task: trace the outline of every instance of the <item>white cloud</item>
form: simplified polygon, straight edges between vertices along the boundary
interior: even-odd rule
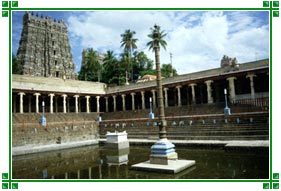
[[[244,12],[220,12],[216,11],[206,12],[201,12],[179,11],[175,12],[167,11],[97,11],[95,12],[79,12],[79,14],[72,14],[68,19],[70,38],[74,37],[71,43],[76,43],[75,48],[79,47],[81,52],[83,48],[92,47],[100,51],[113,50],[117,53],[121,53],[120,43],[121,39],[120,35],[127,29],[134,30],[136,33],[138,51],[145,51],[150,58],[154,60],[154,56],[152,52],[148,52],[146,44],[149,40],[146,34],[150,33],[150,29],[155,23],[160,25],[162,29],[168,33],[167,40],[167,51],[161,50],[160,54],[161,58],[161,63],[170,63],[170,52],[173,52],[173,65],[178,71],[181,74],[212,68],[219,67],[222,56],[226,54],[232,57],[237,57],[239,62],[245,62],[254,60],[257,55],[259,59],[268,57],[269,36],[268,31],[268,21],[265,16],[259,17],[260,13]]]

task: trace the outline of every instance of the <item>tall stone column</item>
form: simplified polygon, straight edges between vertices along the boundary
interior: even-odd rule
[[[162,90],[164,90],[165,104],[166,109],[168,106],[168,91],[167,93],[168,89],[169,88],[165,88]]]
[[[125,99],[126,95],[124,94],[121,95],[122,99],[122,110],[125,111],[126,111],[126,106]]]
[[[255,97],[255,92],[254,83],[254,79],[252,78],[256,77],[256,75],[252,73],[251,73],[246,76],[246,77],[250,79],[250,83],[251,93],[251,98],[254,99]]]
[[[141,91],[142,107],[142,109],[145,109],[145,94],[144,96],[145,92],[143,91]]]
[[[235,102],[235,85],[234,80],[236,80],[236,77],[230,77],[226,79],[229,81],[229,99],[231,103],[234,102]]]
[[[192,83],[188,85],[191,87],[192,97],[192,103],[195,104],[196,103],[196,99],[195,95],[196,97],[195,92],[195,86],[198,84]]]
[[[135,109],[135,98],[134,100],[135,93],[131,93],[132,101],[132,108],[133,112]]]
[[[55,94],[49,94],[50,100],[50,113],[53,113],[53,98]]]
[[[100,104],[99,99],[100,101],[100,96],[96,96],[96,99],[97,111],[95,112],[99,113],[100,111]]]
[[[116,95],[111,96],[113,97],[113,109],[115,113],[116,111]]]
[[[75,95],[73,96],[75,99],[75,113],[79,113],[78,101],[79,95]]]
[[[22,92],[18,93],[19,96],[20,94],[19,104],[20,108],[19,106],[20,109],[20,111],[19,109],[20,113],[23,113],[23,96],[26,94]]]
[[[181,107],[182,104],[181,99],[181,86],[176,86],[178,99],[178,107]]]
[[[66,99],[67,95],[65,94],[62,95],[63,99],[63,113],[66,113]]]
[[[30,95],[28,95],[28,112],[31,113],[31,108],[32,100],[32,96]]]
[[[152,94],[152,100],[153,108],[156,108],[156,98],[155,94],[156,90],[152,89],[154,90],[151,90]]]
[[[89,113],[90,113],[90,103],[89,102],[90,96],[85,96],[86,100],[86,112]]]
[[[39,96],[42,94],[38,93],[35,93],[32,95],[36,96],[35,99],[35,105],[36,111],[34,112],[39,113]]]
[[[108,106],[108,97],[104,97],[105,99],[105,111],[108,112],[109,111]]]
[[[211,80],[207,80],[208,81],[205,81],[206,86],[207,84],[207,94],[208,104],[209,104],[213,103],[212,90],[211,83],[213,83],[213,81]]]

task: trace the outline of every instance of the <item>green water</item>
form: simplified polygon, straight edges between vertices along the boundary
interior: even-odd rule
[[[147,161],[150,153],[150,146],[131,146],[130,149],[119,152],[119,154],[115,151],[109,150],[101,146],[89,146],[78,148],[27,155],[21,156],[13,157],[12,168],[12,173],[13,179],[90,179],[267,179],[269,174],[269,159],[268,152],[259,150],[251,151],[224,151],[223,149],[205,148],[195,148],[179,147],[175,149],[180,159],[195,160],[196,165],[177,174],[168,174],[131,170],[130,166],[137,163]]]

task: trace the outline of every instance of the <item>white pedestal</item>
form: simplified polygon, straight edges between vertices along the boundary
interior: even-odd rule
[[[112,132],[107,132],[106,137],[106,148],[121,149],[128,148],[129,146],[129,142],[127,138],[127,134],[126,131],[121,132],[117,132],[118,131],[111,133]]]

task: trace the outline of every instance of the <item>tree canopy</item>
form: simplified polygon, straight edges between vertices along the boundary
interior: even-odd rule
[[[171,66],[173,65],[169,64],[162,64],[161,69],[161,73],[162,77],[171,77],[171,73],[174,75],[172,76],[176,76],[178,75],[176,69]]]
[[[138,79],[147,74],[156,75],[156,71],[153,67],[154,61],[148,58],[146,54],[142,51],[135,51],[137,48],[137,43],[138,39],[134,38],[135,32],[128,29],[121,35],[121,39],[120,43],[124,50],[120,55],[116,55],[112,50],[108,50],[103,56],[92,48],[89,48],[83,51],[81,70],[80,70],[78,78],[79,80],[94,81],[98,81],[103,82],[108,84],[123,85],[126,83],[126,74],[127,72],[127,77],[130,83],[134,83]],[[160,27],[156,28],[157,35],[155,36],[152,34],[147,35],[153,40],[147,43],[150,49],[154,49],[155,44],[159,44],[161,46],[165,49],[167,44],[165,40],[163,39],[167,34],[160,30]],[[171,64],[163,64],[161,70],[163,74],[163,77],[169,77],[172,70],[174,75],[177,75],[176,69],[172,68]]]

